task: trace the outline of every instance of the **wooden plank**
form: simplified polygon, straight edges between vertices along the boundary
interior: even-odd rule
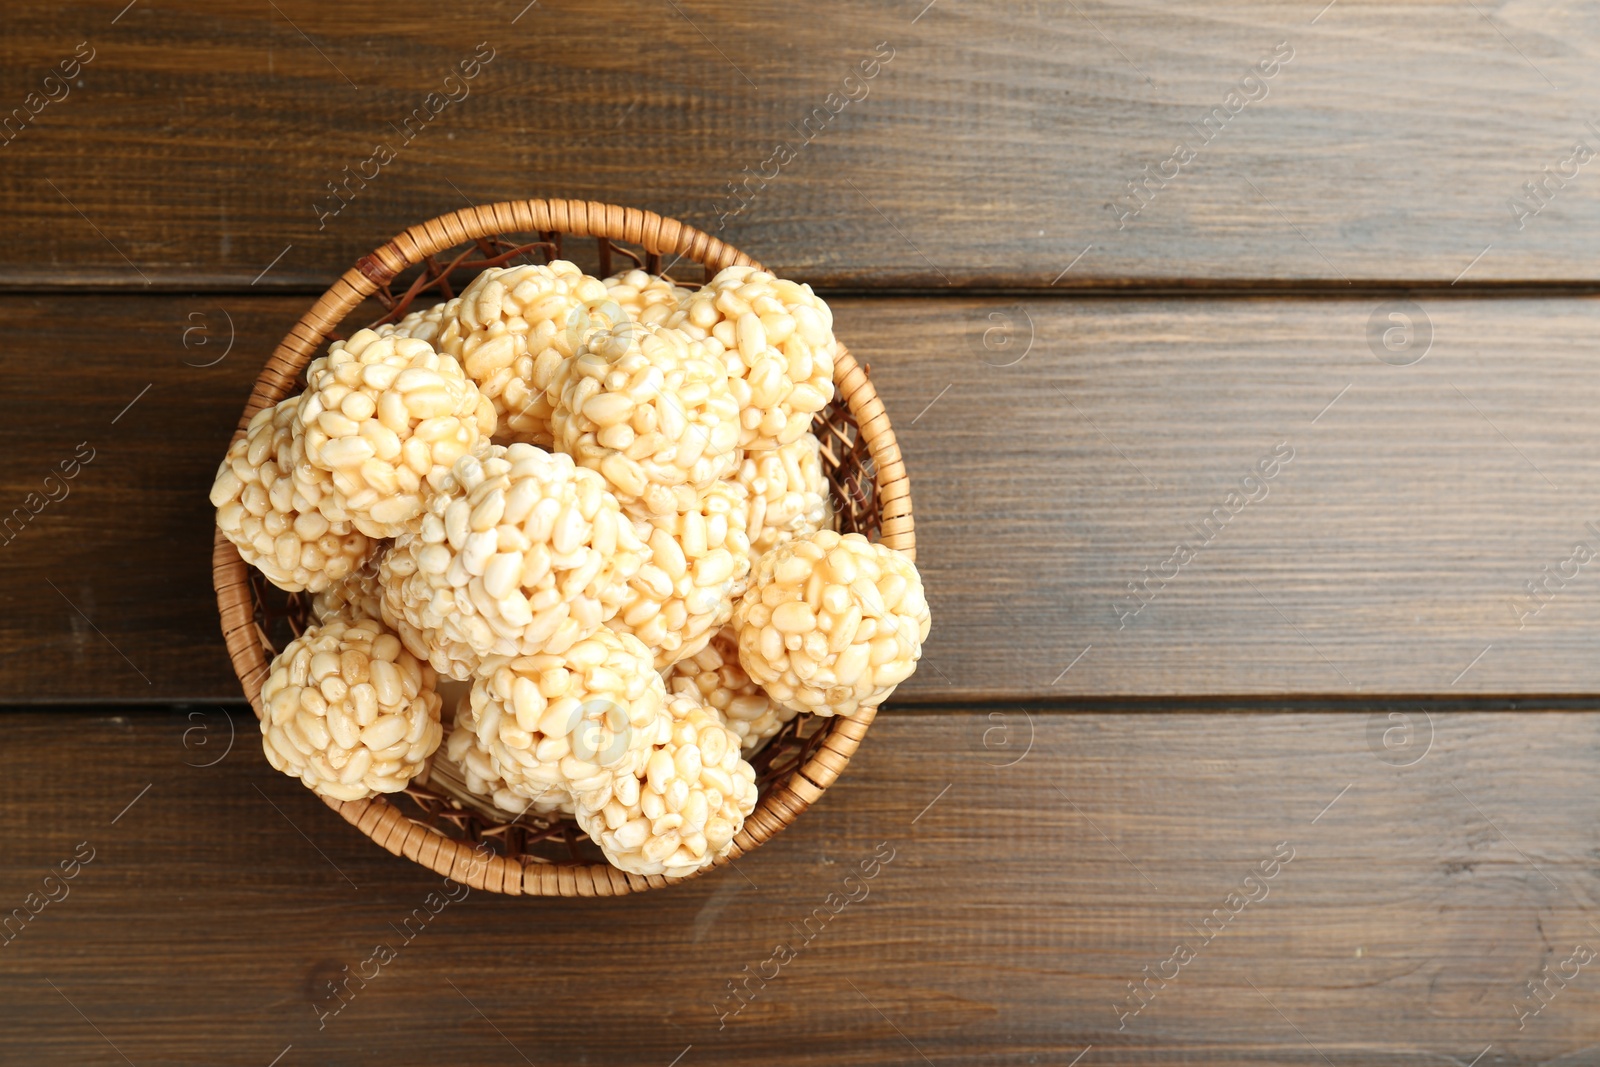
[[[122,715],[9,713],[0,906],[8,911],[62,885],[44,878],[83,845],[93,857],[0,951],[8,1009],[3,1046],[15,1062],[262,1065],[357,1061],[402,1039],[412,1062],[641,1064],[964,1063],[1201,1064],[1375,1064],[1581,1062],[1600,1039],[1600,992],[1593,965],[1567,965],[1537,1016],[1526,985],[1597,943],[1592,846],[1600,717],[1571,713],[1419,714],[1410,748],[1383,749],[1366,714],[925,714],[880,717],[846,776],[791,829],[729,870],[669,890],[616,900],[445,899],[442,879],[382,851],[261,760],[247,714],[226,757],[227,719],[177,710]],[[384,945],[395,957],[351,980],[340,1004],[326,984],[360,972]],[[736,1015],[727,984],[752,972],[749,1001]],[[1123,1017],[1147,968],[1153,975],[1142,1011]],[[433,892],[437,915],[405,925]],[[768,964],[782,943],[794,958]]]
[[[0,285],[321,286],[397,230],[465,203],[534,196],[594,198],[651,208],[715,231],[786,272],[822,284],[860,286],[1049,286],[1274,282],[1596,280],[1588,239],[1600,218],[1587,167],[1599,145],[1597,26],[1575,5],[1340,2],[1336,5],[1272,0],[1158,10],[1122,0],[1083,5],[903,4],[870,12],[837,0],[796,17],[787,5],[720,0],[645,8],[612,2],[574,6],[460,2],[445,20],[433,4],[386,4],[377,23],[310,0],[71,6],[12,3],[0,52],[0,116],[15,113],[0,164],[12,235],[0,252]],[[464,82],[459,67],[493,55]]]
[[[1410,352],[1431,349],[1410,367],[1381,362],[1368,344],[1369,324],[1391,327],[1373,299],[838,299],[839,332],[870,367],[904,445],[913,485],[920,557],[936,622],[924,663],[897,702],[1221,694],[1591,693],[1600,689],[1600,592],[1574,546],[1600,552],[1591,431],[1600,396],[1588,355],[1600,308],[1590,299],[1427,300]],[[9,388],[0,402],[0,514],[18,508],[83,441],[96,451],[61,502],[50,504],[0,550],[0,675],[10,700],[237,698],[217,630],[209,575],[210,511],[204,496],[263,354],[299,313],[301,297],[34,296],[0,298],[0,321],[11,341],[0,361]],[[211,368],[226,342],[231,319],[235,349]],[[1275,476],[1245,482],[1265,459]]]
[[[0,372],[7,385],[0,403],[0,445],[7,459],[0,481],[5,519],[0,537],[0,667],[8,702],[107,697],[115,692],[137,700],[187,695],[231,698],[239,696],[221,639],[210,575],[209,529],[215,515],[204,495],[240,416],[249,388],[272,345],[295,319],[294,301],[235,301],[226,307],[204,298],[108,296],[6,297],[0,317],[15,333]]]

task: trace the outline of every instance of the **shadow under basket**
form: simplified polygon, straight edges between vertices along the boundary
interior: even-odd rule
[[[730,265],[761,265],[717,238],[652,212],[589,201],[522,200],[462,209],[412,227],[366,256],[340,278],[289,331],[259,375],[234,437],[242,436],[254,414],[304,389],[303,371],[330,341],[355,331],[343,322],[374,297],[385,311],[370,326],[397,320],[416,304],[449,299],[485,268],[576,257],[562,246],[570,238],[590,238],[600,277],[634,265],[671,276],[687,263],[699,263],[706,279]],[[403,792],[357,801],[323,800],[379,845],[473,888],[516,895],[613,896],[663,886],[682,879],[628,874],[610,866],[570,818],[508,815],[469,793],[439,755],[430,773]],[[841,343],[834,369],[835,397],[814,421],[840,532],[857,532],[914,557],[914,528],[907,475],[887,416],[866,374]],[[754,758],[760,799],[719,867],[760,846],[800,815],[842,772],[870,725],[875,708],[848,717],[798,716]],[[272,659],[309,621],[309,596],[279,592],[247,564],[218,530],[214,538],[214,580],[223,632],[235,671],[259,719],[262,714],[260,693]]]

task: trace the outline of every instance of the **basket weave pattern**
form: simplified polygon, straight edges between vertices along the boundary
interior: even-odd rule
[[[278,344],[256,381],[234,437],[242,436],[254,414],[300,390],[302,373],[358,305],[376,295],[389,311],[380,321],[396,320],[428,288],[449,297],[452,269],[477,270],[540,251],[546,260],[560,256],[564,235],[597,239],[602,273],[609,273],[614,251],[655,273],[684,259],[702,264],[707,278],[728,266],[761,264],[709,234],[651,212],[590,201],[522,200],[463,209],[411,227],[365,257],[334,283]],[[382,847],[474,888],[516,895],[609,896],[662,886],[681,879],[627,874],[602,862],[552,861],[527,849],[564,827],[559,824],[534,833],[497,823],[481,805],[467,806],[448,794],[417,783],[405,795],[419,816],[409,817],[396,800],[324,801]],[[841,344],[833,373],[838,397],[814,422],[841,532],[859,532],[914,557],[915,540],[908,480],[889,420],[864,370]],[[718,867],[746,853],[778,833],[816,800],[844,769],[870,724],[876,709],[864,709],[854,715],[822,719],[800,716],[758,756],[760,801]],[[272,653],[265,628],[267,590],[219,530],[215,533],[213,569],[221,622],[231,662],[258,717]],[[420,266],[418,277],[395,296],[391,286],[403,272]],[[304,604],[291,607],[291,624],[303,621]],[[641,255],[613,242],[626,242],[643,250]]]

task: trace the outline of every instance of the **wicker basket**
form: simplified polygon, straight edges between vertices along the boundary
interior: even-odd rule
[[[371,325],[397,319],[425,292],[448,299],[457,283],[490,266],[561,256],[564,237],[595,237],[601,273],[609,274],[618,255],[656,274],[685,260],[701,263],[707,278],[728,265],[760,265],[715,237],[651,212],[588,201],[527,200],[467,208],[410,228],[362,259],[336,282],[291,329],[264,366],[241,417],[237,438],[257,412],[302,389],[303,371],[351,314],[372,297],[387,311]],[[517,895],[610,896],[659,887],[680,879],[627,874],[604,863],[571,821],[514,821],[463,790],[437,762],[435,772],[402,794],[350,802],[324,801],[387,850],[478,889]],[[840,525],[914,556],[914,531],[908,481],[892,429],[865,371],[841,345],[834,372],[837,396],[815,423]],[[760,799],[721,866],[777,834],[821,795],[844,768],[873,719],[874,708],[844,718],[798,717],[756,757]],[[309,598],[270,588],[218,531],[215,538],[214,575],[222,627],[233,666],[259,719],[262,712],[260,694],[274,650],[305,626]]]

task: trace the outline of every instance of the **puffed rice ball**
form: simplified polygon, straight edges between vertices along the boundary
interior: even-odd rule
[[[739,737],[720,723],[715,713],[688,694],[669,697],[670,737],[653,750],[643,771],[624,789],[618,789],[603,806],[590,806],[580,797],[576,809],[577,824],[599,845],[609,862],[625,872],[643,875],[685,876],[703,868],[726,854],[757,800],[754,769],[740,755]]]
[[[799,535],[831,527],[833,519],[830,489],[823,471],[820,443],[814,434],[807,432],[794,441],[770,450],[747,453],[733,478],[748,491],[750,506],[748,526],[752,553],[755,558],[781,543]]]
[[[730,628],[724,628],[700,651],[674,665],[665,675],[669,693],[691,694],[720,714],[723,724],[739,737],[746,759],[755,754],[799,713],[770,699],[762,689],[752,681],[739,664],[736,633]]]
[[[714,338],[723,348],[740,409],[741,449],[764,450],[794,441],[809,429],[814,415],[823,410],[833,394],[833,366],[837,349],[831,309],[808,286],[782,279],[745,265],[726,268],[685,300],[667,323],[698,339]]]
[[[675,330],[655,325],[629,323],[592,333],[566,367],[551,422],[557,447],[581,464],[602,473],[624,507],[634,505],[657,515],[694,508],[698,493],[732,471],[737,464],[738,410],[724,364],[715,351]]]
[[[824,530],[779,545],[759,560],[747,591],[735,607],[733,625],[738,633],[740,665],[773,699],[796,710],[823,715],[849,715],[861,707],[876,706],[913,672],[931,623],[921,581],[914,565],[899,552],[860,536]]]
[[[489,765],[513,795],[536,801],[577,799],[599,808],[611,798],[619,781],[637,781],[655,745],[664,741],[670,724],[665,711],[666,694],[662,678],[651,668],[649,651],[635,638],[602,629],[560,654],[491,658],[474,682],[460,720],[489,757]]]
[[[388,542],[379,544],[357,570],[337,581],[332,582],[324,589],[313,596],[311,604],[312,617],[319,623],[325,622],[337,615],[348,621],[368,619],[381,620],[382,589],[378,569],[382,554],[387,551]]]
[[[635,520],[635,529],[650,552],[643,566],[629,584],[629,592],[618,614],[606,624],[614,631],[633,634],[655,653],[655,667],[660,670],[700,650],[731,617],[733,599],[744,592],[752,560],[746,528],[748,517],[747,493],[734,482],[717,482],[700,494],[698,506],[689,511]]]
[[[489,447],[484,458],[464,456],[429,503],[416,532],[400,536],[380,564],[385,620],[400,633],[408,648],[449,678],[468,679],[485,656],[563,653],[614,616],[628,595],[628,584],[643,563],[644,546],[600,475],[575,465],[570,457],[522,443]]]
[[[489,801],[497,808],[517,817],[532,811],[536,815],[573,814],[573,803],[570,792],[564,785],[553,785],[535,797],[524,796],[511,788],[489,749],[479,740],[477,732],[478,721],[471,708],[469,695],[463,693],[453,727],[444,745],[445,758],[458,770],[468,791]]]
[[[422,772],[441,741],[440,703],[434,671],[408,653],[397,638],[376,621],[349,622],[336,619],[308,629],[276,658],[261,693],[264,751],[273,767],[300,780],[320,795],[346,801],[401,791]]]
[[[372,542],[347,521],[333,522],[297,491],[291,474],[298,396],[256,413],[244,437],[232,443],[217,473],[209,498],[217,510],[217,525],[247,563],[253,564],[275,585],[287,591],[321,591],[355,571],[368,555]]]
[[[608,299],[617,305],[634,321],[640,323],[664,323],[693,292],[676,285],[667,277],[653,275],[641,269],[633,269],[615,275],[605,280]]]
[[[332,523],[346,523],[355,529],[355,524],[342,505],[342,498],[335,488],[333,476],[329,471],[316,467],[307,459],[303,427],[299,420],[299,402],[303,400],[303,394],[290,399],[296,402],[294,427],[291,438],[279,451],[279,466],[291,477],[297,509],[303,512],[314,510],[319,512]]]
[[[375,333],[380,337],[398,337],[415,338],[426,341],[438,352],[449,354],[459,359],[460,353],[462,326],[458,316],[460,301],[458,297],[406,315],[398,321],[375,327]]]
[[[428,489],[437,489],[457,459],[479,448],[495,429],[493,406],[464,375],[458,362],[419,338],[381,337],[365,328],[346,341],[334,341],[326,355],[311,363],[298,419],[304,427],[304,453],[311,466],[332,474],[334,501],[364,533],[376,538],[396,536],[421,514]]]
[[[525,265],[486,269],[462,292],[457,313],[460,337],[452,353],[458,355],[468,376],[493,403],[498,421],[495,443],[526,442],[550,449],[552,441],[550,422],[554,397],[547,394],[559,368],[570,358],[593,318],[589,312],[607,298],[606,284],[583,273],[575,264],[559,260],[546,265]]]

